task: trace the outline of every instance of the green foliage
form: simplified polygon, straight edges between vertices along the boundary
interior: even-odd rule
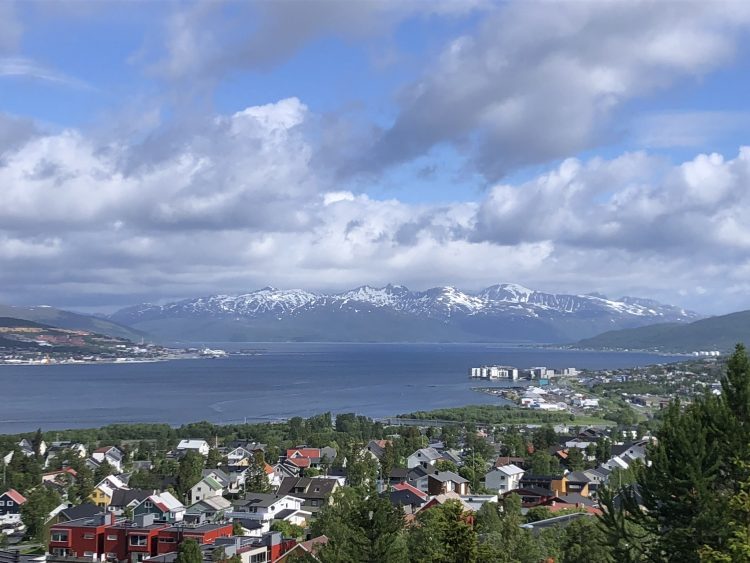
[[[248,468],[246,475],[245,487],[247,491],[262,493],[268,492],[271,489],[268,477],[265,471],[265,461],[262,452],[255,452]]]
[[[748,464],[750,460],[750,365],[744,347],[738,346],[728,364],[720,398],[709,395],[697,398],[694,403],[683,408],[679,401],[673,402],[664,412],[662,425],[657,434],[657,442],[649,451],[650,466],[636,469],[635,479],[645,510],[640,509],[632,487],[626,487],[619,491],[624,506],[619,511],[614,505],[612,494],[605,492],[602,497],[605,511],[602,521],[612,548],[621,551],[624,544],[638,551],[634,554],[615,554],[631,557],[645,557],[658,561],[679,561],[688,563],[729,553],[731,539],[742,541],[737,535],[742,515],[732,511],[742,504],[742,484],[748,480]]]
[[[116,471],[112,465],[105,459],[100,464],[95,470],[93,476],[93,480],[95,485],[101,482],[105,478],[116,473]]]
[[[275,520],[271,526],[271,530],[274,531],[281,532],[284,538],[288,538],[299,539],[304,537],[305,530],[301,526],[293,524],[289,522],[280,520]]]
[[[381,562],[406,563],[408,556],[406,544],[403,537],[403,514],[400,508],[392,505],[388,499],[376,495],[373,490],[354,489],[345,487],[336,491],[333,496],[333,501],[325,506],[313,524],[313,536],[324,534],[330,539],[317,555],[323,563],[344,563],[359,561],[376,563]]]
[[[420,512],[417,517],[417,522],[411,529],[409,535],[409,550],[412,562],[419,563],[473,563],[477,561],[477,535],[472,526],[468,523],[461,504],[456,501],[450,500],[445,503]]]
[[[215,468],[219,466],[224,460],[223,456],[219,452],[217,448],[211,448],[207,456],[206,461],[206,468]]]
[[[203,563],[202,555],[200,547],[197,541],[191,538],[186,539],[180,544],[176,558],[174,563]]]
[[[553,517],[554,515],[551,510],[547,507],[543,506],[537,506],[529,509],[526,515],[526,522],[534,522],[547,519]]]
[[[240,522],[238,521],[234,521],[232,527],[232,535],[235,536],[244,536],[244,530]]]
[[[547,452],[543,450],[537,450],[531,455],[530,460],[529,473],[535,475],[555,475],[561,472],[558,459]]]
[[[27,537],[43,544],[47,544],[48,527],[47,522],[50,512],[60,504],[61,500],[58,494],[48,487],[42,486],[38,486],[26,496],[26,501],[21,507],[21,519],[26,527],[26,535]]]
[[[555,423],[569,422],[575,418],[570,413],[540,411],[520,408],[513,406],[473,405],[463,407],[422,411],[401,415],[400,418],[424,420],[435,420],[479,424],[500,424]]]
[[[177,475],[178,494],[185,496],[192,487],[201,480],[202,472],[205,461],[203,455],[193,450],[188,450],[180,460]]]
[[[566,465],[570,471],[579,471],[585,469],[585,463],[584,454],[582,450],[578,448],[573,447],[568,449],[568,456],[566,460]]]

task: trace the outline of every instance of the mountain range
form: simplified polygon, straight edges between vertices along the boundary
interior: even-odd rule
[[[438,287],[422,291],[412,291],[402,285],[389,285],[379,288],[364,286],[344,292],[326,294],[300,290],[280,290],[268,287],[240,295],[214,295],[159,305],[145,304],[125,308],[109,316],[107,320],[151,335],[163,341],[211,342],[248,341],[312,341],[501,342],[560,343],[574,341],[610,330],[634,327],[657,323],[685,323],[701,318],[696,313],[647,299],[624,297],[613,300],[598,294],[579,295],[546,293],[507,283],[495,285],[474,293],[464,292],[452,287]]]

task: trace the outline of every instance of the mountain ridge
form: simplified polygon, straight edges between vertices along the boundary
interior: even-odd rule
[[[412,291],[402,285],[389,284],[382,287],[364,285],[337,293],[316,293],[302,289],[281,290],[268,286],[261,289],[237,295],[217,294],[172,302],[163,305],[141,304],[122,309],[109,316],[110,320],[168,339],[196,338],[200,336],[199,324],[203,323],[207,330],[203,340],[240,340],[245,337],[254,340],[265,338],[264,331],[273,335],[271,339],[325,341],[352,338],[356,341],[383,341],[393,337],[393,330],[408,341],[500,341],[515,340],[529,342],[571,341],[607,330],[660,322],[686,322],[700,318],[697,313],[651,300],[630,297],[614,300],[598,295],[554,294],[533,290],[517,284],[506,283],[491,286],[477,292],[464,292],[452,286],[433,287],[422,291]]]

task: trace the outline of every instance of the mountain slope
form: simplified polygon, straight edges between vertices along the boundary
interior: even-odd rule
[[[148,336],[142,332],[106,319],[79,314],[46,306],[32,307],[23,307],[0,305],[0,316],[36,322],[63,329],[81,330],[136,341]]]
[[[632,349],[689,352],[703,350],[729,350],[738,342],[750,344],[750,311],[743,311],[721,316],[711,317],[686,324],[665,323],[623,330],[611,331],[577,342],[576,347],[602,349]]]
[[[650,301],[631,298],[611,300],[599,295],[566,295],[543,293],[512,284],[499,284],[473,294],[450,287],[439,287],[421,291],[411,291],[404,286],[390,285],[380,288],[364,286],[337,294],[318,294],[302,290],[279,290],[268,287],[238,296],[216,295],[159,305],[145,304],[127,308],[114,313],[110,319],[167,340],[203,341],[421,341],[490,342],[563,342],[588,336],[613,328],[639,326],[661,321],[685,322],[699,318],[695,313]]]

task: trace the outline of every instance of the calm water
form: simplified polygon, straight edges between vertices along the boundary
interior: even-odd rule
[[[228,422],[270,420],[328,412],[355,412],[376,418],[414,411],[482,403],[497,403],[501,400],[469,390],[478,383],[467,378],[468,367],[494,362],[523,368],[536,366],[602,369],[663,363],[680,359],[646,354],[564,351],[516,348],[482,344],[270,344],[242,345],[261,353],[218,360],[182,360],[158,363],[45,366],[0,366],[0,434],[33,430],[99,426],[119,422],[165,422],[173,425],[194,421]]]

